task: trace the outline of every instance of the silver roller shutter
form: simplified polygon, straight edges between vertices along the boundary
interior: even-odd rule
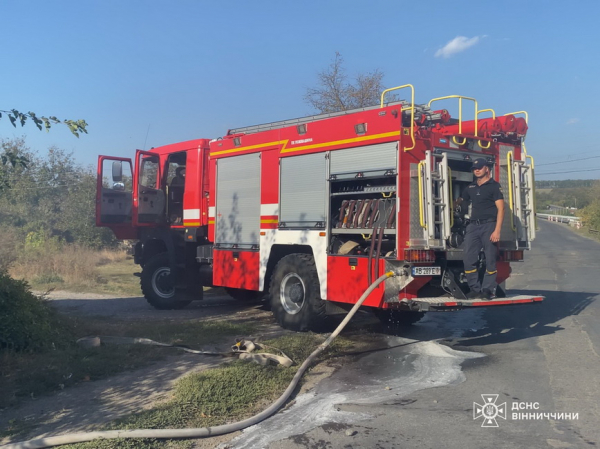
[[[340,150],[332,151],[330,157],[330,175],[337,175],[337,179],[341,179],[345,173],[351,177],[358,172],[384,172],[387,170],[397,170],[397,142],[389,142],[387,143],[364,146]]]
[[[260,222],[260,153],[251,154],[219,159],[217,165],[216,222],[216,244],[226,245],[250,246],[259,244]]]
[[[324,224],[327,186],[325,152],[305,155],[282,158],[280,162],[280,187],[281,191],[280,202],[281,217],[280,222],[280,227],[314,227],[318,224]]]

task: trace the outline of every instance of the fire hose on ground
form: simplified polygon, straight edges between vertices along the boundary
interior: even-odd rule
[[[301,365],[289,385],[280,397],[270,406],[260,413],[242,421],[213,427],[181,429],[147,429],[100,431],[70,434],[36,439],[4,445],[1,449],[36,449],[91,441],[99,439],[138,438],[168,439],[201,438],[211,437],[239,431],[263,421],[279,410],[287,401],[297,386],[304,373],[314,361],[318,355],[322,352],[331,344],[352,318],[362,304],[377,286],[389,278],[397,275],[391,271],[379,277],[370,285],[338,326],[325,341],[314,350]]]

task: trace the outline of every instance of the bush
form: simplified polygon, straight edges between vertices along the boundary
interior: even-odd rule
[[[16,260],[18,256],[18,252],[19,238],[18,233],[13,228],[7,227],[2,230],[2,237],[0,240],[0,271],[7,270],[12,263]]]
[[[16,351],[30,350],[35,351],[64,344],[69,337],[68,332],[61,323],[57,315],[43,299],[31,293],[28,284],[24,281],[12,279],[6,272],[0,272],[0,348],[5,348]]]
[[[581,215],[586,226],[592,229],[599,230],[600,228],[600,182],[596,182],[591,190],[594,200],[581,211]]]

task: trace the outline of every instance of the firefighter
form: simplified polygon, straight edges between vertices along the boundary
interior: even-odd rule
[[[171,181],[171,186],[184,186],[185,182],[185,173],[186,167],[184,166],[180,166],[176,168],[175,176]]]
[[[463,201],[472,203],[472,210],[466,230],[463,261],[467,280],[470,290],[467,299],[494,299],[497,285],[496,280],[497,242],[499,242],[504,213],[504,198],[500,184],[491,178],[491,171],[486,158],[477,158],[473,163],[472,170],[476,180],[467,186],[455,203],[455,207],[459,207]],[[486,270],[484,274],[482,283],[479,282],[478,266],[479,254],[483,248],[486,261]]]

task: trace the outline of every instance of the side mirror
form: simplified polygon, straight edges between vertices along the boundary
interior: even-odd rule
[[[113,161],[112,166],[112,178],[114,183],[120,183],[122,180],[122,162],[120,161]]]

